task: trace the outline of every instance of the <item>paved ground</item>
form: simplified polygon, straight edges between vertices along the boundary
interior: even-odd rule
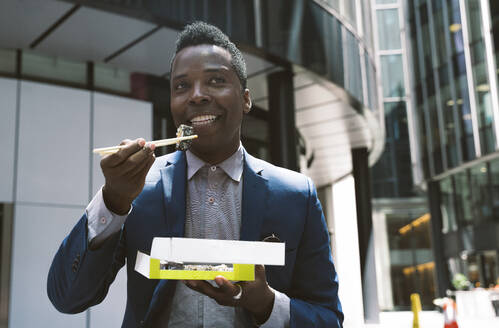
[[[413,316],[412,312],[406,312],[401,311],[397,312],[382,312],[380,315],[380,324],[366,324],[364,328],[413,328]],[[459,328],[499,328],[499,317],[487,319],[468,318],[458,317],[458,322]],[[442,314],[438,312],[428,311],[424,311],[420,313],[420,328],[444,328],[444,319]],[[361,328],[359,327],[344,327],[347,328]]]

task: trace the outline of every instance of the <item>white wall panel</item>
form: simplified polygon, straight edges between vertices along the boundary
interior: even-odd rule
[[[14,166],[15,142],[15,118],[16,110],[17,80],[0,78],[0,118],[0,147],[2,150],[2,154],[0,157],[0,202],[13,202],[13,188]]]
[[[149,141],[152,137],[152,105],[147,102],[121,97],[98,93],[94,93],[94,148],[117,145],[124,139],[135,139],[141,137]],[[95,194],[98,189],[103,185],[104,179],[100,167],[100,157],[94,154],[93,165],[93,170],[92,193]]]
[[[47,295],[46,288],[47,274],[53,258],[61,242],[70,231],[83,212],[84,208],[64,208],[22,205],[16,205],[15,210],[12,267],[11,295],[10,302],[9,327],[61,327],[84,328],[86,324],[85,314],[68,315],[59,313],[50,302]]]
[[[88,203],[89,177],[89,160],[90,92],[75,89],[30,82],[22,82],[21,87],[20,122],[17,197],[17,201],[62,204],[84,205]]]

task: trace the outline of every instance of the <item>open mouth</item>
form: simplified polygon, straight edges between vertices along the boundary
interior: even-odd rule
[[[213,122],[217,119],[217,116],[215,115],[201,115],[193,118],[189,121],[190,125],[194,126],[192,127],[207,125]]]

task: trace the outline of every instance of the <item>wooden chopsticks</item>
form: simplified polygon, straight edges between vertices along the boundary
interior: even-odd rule
[[[156,147],[158,147],[170,145],[178,143],[185,140],[189,140],[194,139],[198,137],[197,135],[189,135],[191,136],[187,136],[165,139],[164,139],[152,141],[149,143],[155,144]],[[103,156],[114,153],[127,146],[125,145],[121,145],[119,146],[114,146],[110,147],[98,148],[93,149],[93,153],[99,154]]]

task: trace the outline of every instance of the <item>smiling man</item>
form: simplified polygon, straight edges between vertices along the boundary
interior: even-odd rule
[[[246,88],[246,70],[242,54],[218,28],[204,23],[192,23],[180,33],[171,67],[171,112],[176,125],[185,124],[192,125],[198,137],[187,152],[177,152],[155,159],[153,146],[141,139],[123,141],[125,148],[102,159],[101,164],[106,183],[88,206],[83,216],[63,242],[54,259],[48,276],[48,295],[55,307],[64,313],[78,313],[102,301],[120,268],[127,263],[127,304],[122,327],[251,327],[257,325],[264,327],[341,327],[343,318],[337,293],[338,285],[331,254],[328,232],[314,186],[308,178],[298,173],[277,167],[248,155],[240,141],[242,119],[251,109],[250,91]],[[134,271],[136,251],[150,252],[152,238],[159,236],[244,240],[279,239],[286,243],[285,267],[255,266],[255,281],[235,283],[218,276],[214,282],[192,281],[185,282],[148,280]]]

